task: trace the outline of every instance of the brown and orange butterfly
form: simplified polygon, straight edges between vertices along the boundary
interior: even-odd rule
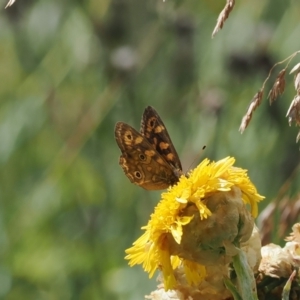
[[[122,167],[126,175],[132,183],[136,184],[148,190],[157,190],[164,189],[178,182],[179,178],[182,173],[182,167],[177,153],[163,122],[153,107],[147,106],[142,117],[140,133],[128,124],[122,122],[118,122],[115,127],[115,137],[118,145],[122,153],[120,157],[119,163]]]

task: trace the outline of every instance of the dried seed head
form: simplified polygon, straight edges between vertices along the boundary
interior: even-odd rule
[[[282,249],[280,246],[273,244],[269,244],[261,248],[262,258],[259,268],[259,271],[265,275],[272,277],[279,278],[279,277],[288,278],[291,274],[294,268],[298,268],[300,264],[300,257],[299,253],[300,243],[300,223],[295,223],[292,228],[292,233],[284,240],[288,242],[286,244]]]
[[[12,5],[15,1],[16,0],[9,0],[9,1],[5,7],[6,8]]]
[[[298,95],[300,95],[300,71],[299,71],[295,74],[294,79],[294,85]]]
[[[285,241],[295,241],[299,243],[300,243],[300,223],[297,223],[293,225],[292,230],[292,231],[289,236],[285,238]]]
[[[260,104],[262,100],[263,94],[263,89],[260,89],[255,95],[251,101],[246,114],[243,118],[239,129],[239,130],[242,134],[249,124],[252,117],[252,115],[254,111]]]
[[[290,74],[295,73],[294,80],[294,85],[298,95],[300,94],[300,63],[299,63],[295,65],[290,72]]]
[[[217,32],[221,29],[222,29],[224,24],[226,20],[229,16],[230,12],[232,11],[235,4],[235,0],[227,0],[227,2],[224,8],[220,14],[219,15],[216,26],[215,27],[212,34],[212,37],[214,37]]]
[[[286,116],[288,117],[288,121],[290,126],[293,121],[297,124],[295,125],[298,126],[300,125],[300,95],[296,95],[293,100],[289,108]]]
[[[289,74],[291,74],[295,72],[298,72],[296,73],[300,72],[300,63],[299,63],[295,65],[292,69]]]
[[[293,270],[292,264],[292,260],[291,256],[287,247],[282,248],[278,245],[273,244],[269,244],[261,248],[262,259],[259,268],[259,272],[265,275],[275,278],[281,278],[279,277],[288,278]]]
[[[281,70],[276,78],[275,82],[273,86],[268,95],[268,100],[269,98],[270,105],[275,101],[277,97],[283,93],[285,88],[285,78],[284,78],[286,71],[286,69],[282,69],[284,70]]]

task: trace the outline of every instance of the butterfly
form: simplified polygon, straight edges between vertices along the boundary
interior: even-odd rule
[[[179,178],[182,174],[182,166],[178,155],[175,149],[165,126],[159,115],[153,107],[148,106],[143,113],[140,132],[136,131],[132,126],[122,122],[118,122],[115,127],[115,139],[122,153],[119,162],[125,173],[131,182],[147,190],[159,190],[164,189],[178,182]]]

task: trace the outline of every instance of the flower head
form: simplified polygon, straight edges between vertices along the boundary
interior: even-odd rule
[[[170,289],[176,286],[174,271],[181,264],[189,284],[197,284],[206,276],[206,265],[215,265],[221,262],[228,262],[229,258],[236,254],[234,248],[239,242],[246,241],[250,238],[254,224],[253,219],[257,214],[257,202],[265,198],[258,194],[256,189],[248,177],[246,170],[234,167],[234,158],[228,157],[217,162],[211,162],[207,159],[203,160],[199,165],[186,176],[181,176],[178,183],[162,194],[162,198],[156,207],[147,225],[141,228],[146,232],[126,251],[130,266],[141,263],[151,278],[156,270],[160,269],[163,273],[165,289]],[[248,203],[251,208],[251,213],[245,208]]]

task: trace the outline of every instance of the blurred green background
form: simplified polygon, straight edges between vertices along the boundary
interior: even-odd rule
[[[4,10],[7,1],[1,0],[0,35],[0,162],[1,166],[0,177],[0,299],[141,299],[157,286],[155,278],[150,281],[140,266],[130,268],[124,258],[124,251],[143,233],[139,228],[147,223],[149,216],[160,197],[160,192],[146,191],[130,183],[118,164],[120,152],[114,140],[114,126],[117,121],[123,121],[138,129],[144,108],[149,105],[154,106],[164,121],[186,171],[195,166],[204,157],[215,160],[230,156],[236,157],[236,165],[249,170],[250,177],[266,200],[259,205],[261,210],[274,199],[285,182],[289,182],[286,193],[293,197],[298,191],[299,177],[297,172],[291,181],[290,176],[299,163],[299,146],[295,142],[297,128],[289,127],[285,114],[295,94],[291,75],[288,76],[286,90],[283,96],[270,107],[266,99],[256,111],[248,129],[241,135],[238,131],[241,120],[253,96],[258,90],[272,65],[299,49],[300,16],[300,2],[296,0],[239,0],[224,28],[211,40],[211,34],[225,1],[209,0],[164,1],[116,0],[60,1],[56,0],[26,1],[16,0],[16,4]],[[205,144],[206,150],[199,154]]]

